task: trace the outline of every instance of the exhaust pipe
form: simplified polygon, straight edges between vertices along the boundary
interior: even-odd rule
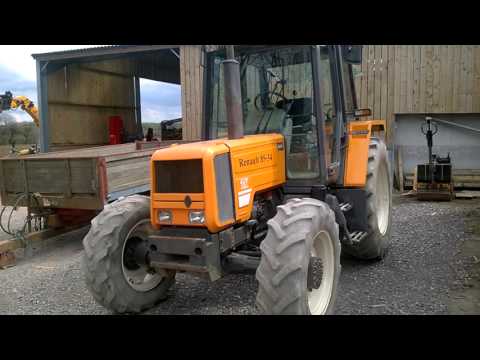
[[[223,61],[224,75],[224,87],[226,107],[226,112],[228,127],[228,139],[241,139],[244,135],[244,128],[242,104],[240,76],[240,66],[239,62],[235,60],[234,49],[234,45],[228,45],[226,48],[227,58]]]

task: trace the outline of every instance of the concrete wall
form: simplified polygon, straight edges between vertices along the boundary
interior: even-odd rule
[[[480,172],[480,133],[464,129],[438,123],[438,132],[433,139],[433,153],[443,157],[450,153],[453,165],[453,170],[459,172],[471,171]],[[417,164],[428,162],[428,150],[425,135],[422,134],[420,128],[425,119],[425,115],[415,114],[408,114],[406,115],[397,115],[395,119],[395,144],[398,150],[402,152],[403,172],[412,175]],[[441,119],[478,129],[480,130],[480,113],[475,114],[435,114],[431,116]]]

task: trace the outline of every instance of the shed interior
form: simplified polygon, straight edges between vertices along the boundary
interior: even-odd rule
[[[47,120],[42,126],[41,130],[43,139],[48,139],[48,144],[43,144],[43,150],[52,151],[109,144],[109,135],[108,124],[110,116],[120,116],[123,121],[126,143],[143,137],[140,98],[140,78],[176,84],[180,84],[180,48],[166,48],[141,51],[134,51],[117,54],[90,55],[72,57],[51,55],[53,59],[42,60],[37,58],[37,65],[41,65],[39,71],[40,89],[39,96],[40,110]]]

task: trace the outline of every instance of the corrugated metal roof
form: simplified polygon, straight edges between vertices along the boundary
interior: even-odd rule
[[[64,54],[80,53],[87,52],[90,50],[103,49],[108,49],[115,48],[120,46],[122,45],[109,45],[107,46],[100,46],[92,47],[77,49],[59,51],[53,52],[32,54],[32,57],[36,58],[36,57],[48,55],[52,56]]]
[[[69,59],[89,57],[102,56],[107,55],[122,54],[145,51],[152,51],[173,48],[177,48],[181,45],[111,45],[107,46],[102,46],[87,48],[70,50],[46,53],[32,54],[32,57],[37,60],[46,61],[64,60]]]

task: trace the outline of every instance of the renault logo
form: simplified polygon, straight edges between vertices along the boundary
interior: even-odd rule
[[[192,203],[192,201],[190,197],[190,196],[187,195],[184,200],[184,203],[187,208],[191,208],[190,207]]]

